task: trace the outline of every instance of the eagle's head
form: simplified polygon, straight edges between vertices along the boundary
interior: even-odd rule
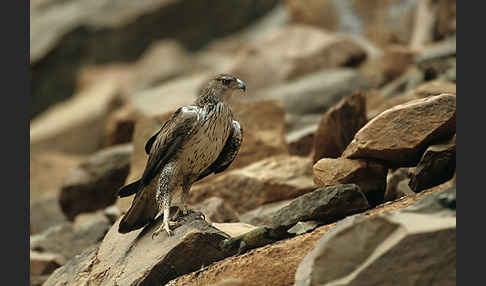
[[[224,101],[229,99],[235,94],[239,92],[242,95],[244,95],[246,91],[246,86],[244,82],[236,77],[232,75],[226,74],[220,74],[209,81],[208,84],[201,90],[199,98],[200,100],[209,99],[223,100]]]

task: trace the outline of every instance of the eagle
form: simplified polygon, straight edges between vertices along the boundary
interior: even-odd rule
[[[170,237],[173,233],[171,227],[178,224],[174,221],[170,221],[170,210],[172,197],[176,189],[181,187],[182,191],[181,197],[182,211],[183,216],[188,215],[187,199],[192,184],[213,173],[217,174],[227,169],[236,157],[242,141],[243,133],[240,123],[233,119],[232,111],[228,101],[237,90],[242,95],[246,94],[246,86],[244,82],[233,75],[221,74],[210,80],[200,91],[193,105],[180,107],[145,144],[145,151],[149,156],[143,174],[140,179],[121,188],[118,193],[119,197],[126,197],[135,194],[131,206],[120,222],[118,229],[119,233],[126,233],[141,228],[154,221],[156,215],[163,215],[163,224],[152,233],[152,239],[164,229]],[[155,188],[147,187],[152,184],[156,184]]]

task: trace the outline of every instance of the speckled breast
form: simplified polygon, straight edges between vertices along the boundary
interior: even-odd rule
[[[196,177],[211,165],[216,160],[224,146],[229,135],[232,121],[231,111],[226,104],[220,103],[211,110],[204,112],[203,119],[200,128],[192,135],[190,140],[185,145],[182,154],[180,154],[183,164],[183,171],[184,175],[192,174]]]

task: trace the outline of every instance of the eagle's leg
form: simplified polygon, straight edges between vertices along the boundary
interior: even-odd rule
[[[184,184],[183,183],[182,190],[181,198],[182,206],[182,212],[183,216],[187,216],[189,214],[189,210],[187,206],[188,196],[189,191],[191,186],[190,185],[188,186]]]
[[[152,237],[156,236],[163,230],[167,232],[168,236],[173,235],[173,231],[169,227],[176,224],[170,221],[170,209],[172,196],[172,192],[175,190],[174,177],[175,179],[173,167],[172,169],[169,164],[168,164],[161,173],[158,181],[156,195],[156,200],[159,207],[159,212],[162,211],[163,213],[163,223],[158,229],[153,232]]]

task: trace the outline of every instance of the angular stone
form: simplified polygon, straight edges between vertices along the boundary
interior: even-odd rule
[[[217,197],[210,197],[202,202],[190,207],[191,209],[204,213],[205,219],[209,222],[223,223],[228,222],[238,222],[238,216],[236,212],[222,199]]]
[[[311,73],[289,82],[261,90],[257,91],[254,97],[261,98],[283,100],[286,112],[300,115],[312,113],[322,113],[336,104],[343,98],[368,87],[368,83],[366,79],[354,69],[344,68],[339,68],[335,69],[324,69]]]
[[[318,128],[315,134],[313,146],[313,163],[317,162],[320,158],[338,158],[346,148],[351,141],[358,130],[366,124],[367,120],[365,106],[365,97],[358,93],[354,94],[354,95],[344,98],[337,104],[328,110],[320,119]]]
[[[318,124],[312,124],[302,129],[293,131],[288,133],[286,137],[286,141],[289,146],[289,154],[299,156],[309,156],[313,150],[313,146],[315,138],[315,133],[318,127]]]
[[[253,90],[280,84],[286,81],[295,79],[304,75],[321,69],[325,69],[356,65],[366,58],[366,51],[349,37],[328,33],[320,29],[303,25],[289,25],[269,33],[244,46],[236,55],[234,64],[229,73],[237,75],[246,82],[249,87]]]
[[[131,144],[127,144],[107,148],[92,155],[77,168],[69,172],[64,181],[59,200],[62,209],[67,218],[71,220],[80,213],[95,211],[106,207],[115,203],[118,190],[124,183],[130,168],[129,162],[133,152],[133,148]]]
[[[255,208],[264,204],[294,198],[312,190],[314,186],[312,179],[312,169],[310,159],[296,156],[281,155],[267,158],[242,168],[228,172],[217,178],[207,183],[193,185],[189,194],[189,198],[190,203],[196,203],[202,201],[211,196],[217,196],[222,198],[234,208],[237,212],[241,213]]]
[[[325,158],[318,161],[313,168],[315,184],[319,187],[327,187],[342,184],[356,184],[365,195],[371,205],[375,205],[382,202],[385,190],[387,168],[383,165],[377,162],[371,161],[346,159],[346,158]]]
[[[285,231],[300,221],[316,220],[325,223],[330,223],[346,216],[366,210],[370,207],[366,198],[357,185],[348,184],[350,185],[341,185],[318,189],[294,199],[290,204],[280,209],[273,217],[270,227],[276,230],[281,229]]]
[[[236,223],[212,223],[211,225],[219,230],[224,233],[229,235],[231,237],[236,237],[249,232],[255,229],[256,227],[252,225],[244,223],[238,222]]]
[[[65,258],[60,255],[52,253],[42,253],[35,251],[30,250],[30,275],[43,275],[52,273],[55,269],[65,264],[66,262]]]
[[[419,192],[425,189],[427,189],[445,182],[451,179],[456,169],[456,134],[450,139],[438,144],[432,145],[427,148],[418,164],[413,170],[410,178],[409,187],[415,192]]]
[[[116,283],[122,285],[163,285],[176,277],[199,269],[203,266],[224,258],[230,255],[219,248],[218,243],[227,236],[199,218],[197,214],[188,216],[186,224],[174,229],[173,237],[168,237],[166,233],[162,233],[152,239],[152,233],[163,222],[159,218],[154,224],[142,229],[125,234],[118,233],[119,220],[114,224],[101,243],[94,259],[90,260],[91,265],[84,270],[83,277],[87,284],[100,285],[112,285]],[[80,274],[68,269],[61,269],[55,272],[71,272],[67,275],[73,278]],[[50,278],[53,283],[59,283],[65,279]]]
[[[48,110],[31,121],[30,126],[30,150],[31,154],[35,154],[46,151],[53,151],[77,154],[89,154],[99,149],[102,145],[104,130],[104,126],[108,116],[108,106],[110,102],[118,93],[117,87],[113,81],[105,81],[97,84],[65,101],[52,106]]]
[[[306,256],[301,263],[295,275],[295,285],[384,285],[400,283],[400,285],[455,285],[456,279],[456,217],[439,217],[401,212],[369,218],[364,217],[352,218],[337,225],[333,231],[325,234],[317,244],[313,251]]]
[[[361,128],[343,153],[343,157],[352,158],[370,158],[386,161],[389,165],[412,166],[418,162],[425,147],[431,142],[447,138],[453,135],[456,131],[456,96],[451,94],[442,94],[437,96],[433,96],[423,99],[416,100],[405,104],[396,106],[380,114]]]

